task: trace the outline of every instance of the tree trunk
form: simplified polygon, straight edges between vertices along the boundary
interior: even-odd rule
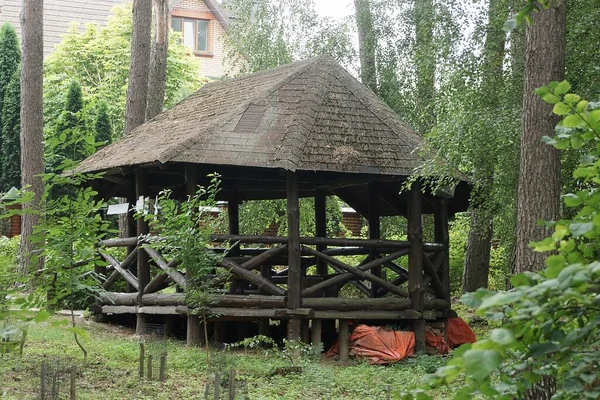
[[[545,103],[533,92],[538,88],[552,81],[560,81],[564,78],[565,56],[565,14],[566,8],[563,1],[553,3],[549,9],[535,14],[533,25],[527,28],[526,37],[525,82],[523,102],[523,130],[521,143],[520,169],[517,198],[517,224],[514,273],[543,269],[546,255],[534,252],[529,246],[530,241],[541,240],[548,235],[547,229],[537,224],[539,220],[549,221],[559,219],[560,187],[559,155],[556,149],[541,142],[542,135],[553,136],[558,119],[552,112],[553,106]]]
[[[469,233],[465,257],[462,286],[463,293],[472,292],[481,287],[487,287],[488,282],[491,246],[493,235],[493,216],[494,200],[491,194],[494,183],[494,170],[497,164],[497,159],[493,150],[487,151],[484,147],[475,161],[475,168],[473,174],[473,180],[478,187],[475,196],[479,197],[479,207],[475,207],[471,212],[471,228]],[[503,69],[506,42],[505,33],[502,28],[508,14],[508,8],[502,5],[502,0],[490,0],[488,7],[488,23],[483,52],[482,79],[480,96],[483,115],[493,116],[500,103],[500,95],[504,86]],[[483,140],[488,134],[502,134],[492,130],[494,125],[488,128],[484,122],[479,127],[482,131],[477,134]]]
[[[360,72],[361,81],[375,93],[377,94],[377,83],[376,60],[375,49],[376,51],[376,39],[373,27],[373,18],[369,0],[354,0],[358,34],[359,54],[361,67]]]
[[[415,45],[414,54],[414,61],[416,66],[417,80],[416,86],[417,92],[417,96],[416,100],[417,110],[416,110],[419,123],[419,129],[421,133],[429,132],[435,124],[435,117],[433,114],[433,104],[435,89],[436,53],[433,38],[433,34],[435,22],[433,0],[415,0],[414,7]]]
[[[21,156],[22,188],[29,187],[35,196],[30,207],[37,208],[43,195],[43,184],[41,174],[44,174],[43,143],[43,0],[23,0],[21,17],[22,35],[21,103]],[[26,238],[33,233],[33,229],[38,220],[37,215],[25,214],[22,218],[22,238],[20,252],[20,273],[26,276],[32,265],[30,259],[36,247]]]
[[[166,83],[169,24],[168,0],[153,0],[154,16],[154,39],[152,47],[150,68],[148,86],[148,95],[146,113],[146,120],[150,120],[163,111]]]
[[[547,229],[537,224],[538,220],[555,220],[559,218],[560,204],[560,162],[558,152],[551,146],[542,144],[541,139],[544,135],[552,136],[558,120],[552,113],[552,106],[542,101],[535,93],[535,89],[552,81],[562,81],[565,73],[565,31],[566,7],[563,0],[553,1],[549,9],[535,14],[533,18],[533,25],[526,30],[525,76],[523,106],[523,130],[521,144],[520,170],[517,197],[517,228],[513,272],[535,271],[544,267],[545,254],[534,252],[529,246],[530,241],[541,240],[549,234]],[[555,391],[555,383],[553,377],[545,376],[540,383],[523,394],[523,398],[529,400],[551,399]]]
[[[124,135],[128,134],[133,130],[145,122],[147,100],[148,94],[148,84],[151,42],[152,10],[152,2],[148,0],[134,0],[133,7],[133,29],[131,45],[131,57],[127,92]]]

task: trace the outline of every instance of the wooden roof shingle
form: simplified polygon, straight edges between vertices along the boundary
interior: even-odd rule
[[[409,176],[421,160],[415,151],[421,145],[421,137],[400,120],[394,112],[332,59],[326,56],[315,58],[282,66],[243,77],[209,83],[185,100],[134,130],[131,134],[102,149],[81,163],[77,168],[78,172],[106,171],[122,167],[146,164],[188,163],[279,168],[290,170],[319,171]]]

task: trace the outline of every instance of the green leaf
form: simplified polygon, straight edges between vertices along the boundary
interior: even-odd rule
[[[576,150],[582,148],[585,143],[585,141],[578,135],[572,135],[570,139],[571,143],[571,147]]]
[[[566,80],[562,80],[564,81],[558,83],[554,89],[554,93],[557,95],[560,95],[565,94],[569,91],[571,86],[570,85]]]
[[[35,317],[34,320],[35,323],[39,323],[44,322],[49,319],[50,315],[46,310],[40,310]]]
[[[463,356],[464,364],[466,372],[473,380],[480,382],[488,378],[492,372],[497,370],[502,361],[502,358],[498,351],[490,349],[484,350],[474,350],[472,349],[465,352]]]
[[[560,344],[555,342],[545,342],[543,343],[533,343],[529,348],[529,356],[535,358],[546,354],[553,353],[557,351],[561,348]]]
[[[553,279],[557,277],[561,271],[565,268],[566,264],[566,258],[562,255],[551,255],[546,258],[545,263],[547,267],[546,274],[547,278]]]
[[[561,100],[559,97],[551,93],[548,93],[542,96],[542,100],[549,104],[556,104],[560,102]]]
[[[581,99],[582,98],[578,95],[571,93],[565,95],[564,100],[567,104],[574,105],[576,105]]]
[[[507,345],[511,344],[514,340],[515,339],[513,334],[511,331],[507,329],[502,328],[500,329],[494,329],[490,334],[490,339],[495,342],[502,345]]]
[[[571,114],[566,117],[562,122],[563,126],[569,128],[574,128],[579,126],[584,122],[580,115],[576,114]]]
[[[589,102],[585,100],[580,100],[576,107],[576,111],[579,113],[582,113],[586,111],[588,106]]]
[[[578,206],[582,204],[582,199],[576,195],[571,193],[570,193],[563,196],[563,200],[565,204],[569,207],[574,207]]]
[[[485,299],[480,306],[481,309],[486,309],[499,307],[513,303],[520,299],[524,294],[520,292],[512,292],[501,292],[497,293],[492,296]]]
[[[559,102],[554,105],[553,110],[554,114],[562,116],[563,115],[567,115],[571,113],[571,107],[565,103]]]
[[[503,26],[503,30],[506,32],[512,32],[518,26],[517,21],[515,18],[511,18],[506,20]]]
[[[594,229],[594,224],[591,222],[588,222],[584,223],[572,223],[568,226],[571,232],[574,237],[578,237],[583,235],[589,232]]]

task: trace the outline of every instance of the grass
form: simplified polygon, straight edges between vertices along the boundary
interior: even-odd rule
[[[290,365],[285,359],[274,354],[266,355],[261,351],[214,351],[211,355],[212,367],[207,366],[203,349],[187,349],[184,343],[177,341],[168,341],[167,379],[165,383],[147,381],[138,379],[138,359],[139,351],[138,338],[133,331],[122,327],[97,323],[87,319],[79,322],[90,333],[83,342],[89,353],[87,366],[79,372],[77,384],[78,399],[203,399],[206,381],[211,380],[215,369],[224,377],[232,367],[236,370],[237,378],[248,382],[249,399],[385,399],[386,386],[391,385],[393,398],[398,398],[400,392],[423,382],[426,375],[445,363],[445,359],[438,356],[425,356],[418,358],[410,358],[391,366],[371,366],[364,362],[354,361],[344,364],[330,359],[312,360],[302,360],[303,373],[285,376],[273,375],[275,368]],[[0,359],[0,399],[34,399],[39,386],[39,371],[42,357],[65,356],[82,361],[82,355],[75,343],[71,333],[60,327],[45,324],[31,328],[23,357],[9,356]],[[448,398],[454,388],[447,388],[431,394],[437,399]]]

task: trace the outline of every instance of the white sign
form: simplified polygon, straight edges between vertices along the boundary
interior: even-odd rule
[[[129,204],[127,203],[123,203],[121,204],[109,205],[107,213],[107,215],[116,215],[127,214],[129,210]]]

